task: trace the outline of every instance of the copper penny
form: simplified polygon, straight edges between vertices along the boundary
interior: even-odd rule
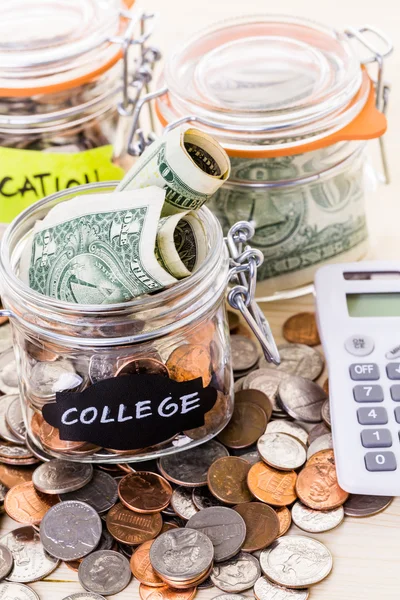
[[[233,505],[252,501],[252,496],[247,485],[247,476],[251,465],[245,460],[239,457],[228,456],[217,459],[209,468],[207,479],[209,488],[212,494],[219,500],[227,504]]]
[[[310,457],[305,466],[308,466],[320,464],[324,464],[331,465],[335,467],[335,460],[334,453],[333,449],[325,449],[317,452]]]
[[[269,422],[273,410],[271,401],[266,394],[258,390],[247,389],[245,390],[241,390],[235,393],[235,405],[242,402],[246,403],[250,403],[257,404],[265,413],[267,417],[267,421]]]
[[[149,554],[149,552],[154,540],[150,540],[140,545],[134,552],[130,560],[131,571],[136,579],[140,582],[151,587],[161,587],[165,586],[165,582],[158,577],[151,564]]]
[[[216,328],[214,322],[208,321],[196,327],[193,334],[189,336],[188,341],[195,345],[201,345],[209,347],[214,337]]]
[[[244,520],[246,525],[246,535],[245,540],[241,549],[246,552],[252,552],[266,548],[278,537],[280,529],[279,519],[274,509],[261,502],[252,502],[248,503],[244,503],[234,507],[234,510],[238,512]]]
[[[292,521],[291,513],[289,509],[285,506],[283,507],[275,509],[279,522],[279,532],[278,537],[285,535],[289,529]]]
[[[64,561],[64,564],[71,570],[78,573],[80,565],[82,561],[80,560],[76,560],[72,561]]]
[[[264,434],[267,424],[267,417],[263,409],[256,404],[242,402],[235,405],[232,417],[228,424],[218,436],[218,440],[227,447],[233,449],[237,449],[246,448],[252,445]]]
[[[35,412],[31,420],[31,431],[34,437],[39,438],[40,436],[40,429],[42,425],[44,422],[44,420],[41,414],[37,412]]]
[[[39,437],[43,446],[47,449],[52,451],[59,452],[63,452],[76,449],[82,448],[87,442],[67,441],[61,440],[59,434],[59,430],[56,428],[50,425],[45,421],[43,420],[42,424],[39,431]]]
[[[129,545],[138,545],[148,540],[155,538],[160,532],[162,528],[162,518],[159,513],[151,514],[139,514],[127,509],[123,504],[118,503],[108,512],[106,520],[107,528],[110,534],[119,542]]]
[[[143,357],[136,357],[138,358],[133,358],[121,365],[116,372],[116,376],[143,374],[160,375],[165,377],[169,377],[168,369],[165,364],[158,360],[153,358]]]
[[[311,346],[320,345],[320,340],[315,317],[315,313],[311,312],[303,312],[295,315],[286,320],[283,326],[283,337],[289,342],[303,344]]]
[[[207,387],[211,381],[211,356],[209,350],[202,345],[196,344],[184,344],[174,350],[169,357],[166,364],[168,368],[171,378],[176,381],[186,381],[195,379],[201,377],[203,381],[203,386]]]
[[[296,486],[296,491],[299,498],[303,503],[310,508],[318,510],[330,510],[341,506],[347,499],[349,494],[340,488],[337,479],[335,464],[328,461],[317,464],[312,464],[305,467],[300,473],[297,479]]]
[[[139,587],[139,593],[141,600],[192,600],[197,592],[196,587],[183,590],[172,589],[168,586],[161,587],[156,589],[145,585],[141,583]]]
[[[162,511],[169,505],[172,495],[172,488],[168,481],[161,476],[155,473],[142,471],[128,474],[119,482],[118,492],[121,502],[128,508],[133,511],[141,513],[156,513]]]
[[[286,506],[294,502],[297,498],[295,488],[297,476],[294,471],[279,471],[269,466],[262,462],[258,462],[252,466],[248,474],[248,485],[251,492],[257,499],[273,506]]]
[[[15,486],[9,490],[5,498],[4,505],[6,511],[9,516],[16,521],[25,525],[36,525],[40,523],[47,512],[50,508],[59,502],[58,495],[49,495],[41,493],[35,489],[32,482],[27,482]]]
[[[0,482],[9,488],[11,488],[19,484],[33,480],[32,479],[32,475],[36,467],[23,467],[19,468],[6,465],[0,463]]]

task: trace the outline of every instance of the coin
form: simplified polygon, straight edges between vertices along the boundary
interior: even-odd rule
[[[317,583],[326,578],[332,570],[333,562],[332,556],[328,549],[321,542],[309,537],[294,535],[290,535],[278,539],[268,548],[261,553],[260,562],[263,573],[273,582],[290,588],[304,588]]]
[[[248,474],[248,485],[250,490],[254,497],[261,501],[274,506],[285,506],[293,503],[296,499],[295,487],[297,476],[294,471],[289,471],[285,472],[279,471],[269,466],[262,462],[259,462],[252,466]]]
[[[329,511],[316,510],[308,508],[298,501],[296,502],[292,508],[292,518],[295,525],[304,531],[312,533],[318,533],[328,531],[336,527],[341,524],[344,518],[344,511],[342,506]]]
[[[314,312],[303,312],[292,316],[286,320],[283,326],[283,337],[289,342],[303,344],[310,346],[320,345],[320,340]]]
[[[258,405],[248,402],[235,403],[234,411],[231,419],[228,424],[218,436],[218,440],[222,442],[227,448],[246,448],[255,443],[264,432],[267,425],[267,418],[265,412]]]
[[[171,501],[172,493],[171,485],[162,477],[155,473],[143,471],[127,474],[120,482],[118,488],[118,494],[121,501],[126,507],[133,511],[143,513],[150,513],[159,512],[167,507]]]
[[[102,380],[111,378],[115,376],[115,372],[116,370],[114,361],[112,356],[107,355],[95,354],[91,356],[89,364],[89,378],[92,384],[96,383]]]
[[[135,578],[140,582],[151,587],[162,587],[166,585],[158,576],[151,565],[150,558],[150,550],[153,540],[150,540],[140,545],[134,552],[130,560],[130,568]]]
[[[94,509],[85,503],[71,500],[60,503],[54,506],[47,512],[42,521],[40,527],[40,538],[44,547],[50,555],[63,560],[75,560],[85,556],[94,550],[99,544],[102,532],[102,527],[100,518]]]
[[[191,487],[198,486],[202,486],[207,484],[207,474],[210,467],[218,458],[228,456],[229,452],[226,448],[216,441],[211,441],[186,451],[163,457],[158,461],[158,466],[163,476],[170,481],[177,484]]]
[[[242,335],[235,334],[230,336],[231,344],[231,353],[232,367],[234,372],[239,371],[245,371],[255,366],[259,359],[259,352],[258,347],[254,341]]]
[[[86,590],[97,593],[107,595],[117,594],[127,587],[131,579],[131,572],[129,562],[124,556],[117,552],[110,550],[95,551],[85,558],[80,565],[78,573],[79,580],[81,584]]]
[[[160,361],[153,358],[143,357],[136,357],[138,358],[133,358],[123,363],[116,372],[115,376],[132,375],[140,374],[159,375],[165,377],[169,377],[169,371],[165,364]]]
[[[26,429],[23,417],[21,406],[21,401],[19,395],[9,404],[5,414],[6,423],[13,434],[17,437],[24,442],[26,435]]]
[[[40,600],[38,595],[28,586],[17,583],[0,582],[0,600]]]
[[[39,524],[46,513],[50,508],[59,502],[58,497],[43,494],[35,489],[32,482],[25,482],[11,488],[7,494],[5,500],[5,509],[8,515],[17,522],[28,525],[35,525]]]
[[[9,442],[0,443],[0,456],[3,460],[3,458],[10,458],[15,460],[33,458],[31,453],[26,446],[21,445],[19,446],[14,445]]]
[[[289,376],[280,383],[278,393],[278,402],[287,413],[295,419],[311,423],[317,423],[321,421],[321,410],[323,402],[326,400],[326,395],[322,388],[315,383],[307,379],[297,376]]]
[[[270,582],[266,577],[260,577],[254,585],[254,593],[257,599],[258,600],[307,600],[309,596],[309,589],[301,590],[289,589]]]
[[[29,379],[30,391],[37,397],[44,400],[54,397],[57,392],[77,389],[83,383],[83,379],[76,371],[72,363],[66,359],[60,359],[54,362],[38,362],[32,367]]]
[[[176,514],[183,519],[188,520],[197,513],[197,509],[193,501],[193,497],[192,493],[195,488],[190,488],[183,486],[178,486],[173,492],[171,502],[171,504]]]
[[[290,377],[286,372],[263,368],[265,369],[258,369],[247,375],[243,383],[242,389],[245,390],[249,389],[261,391],[271,400],[273,411],[281,411],[281,409],[277,402],[278,388],[281,382]]]
[[[247,390],[241,390],[235,393],[235,406],[240,403],[250,403],[257,404],[265,413],[267,417],[267,422],[271,418],[272,410],[272,404],[269,398],[260,390],[249,389]]]
[[[242,503],[233,508],[240,514],[244,520],[246,528],[246,537],[241,550],[248,552],[253,552],[264,548],[271,544],[278,536],[280,527],[278,518],[275,511],[270,507],[263,503],[258,502]]]
[[[20,445],[24,443],[21,439],[11,432],[6,423],[5,417],[9,406],[14,400],[19,399],[19,395],[6,395],[1,398],[0,407],[0,437],[7,441]]]
[[[274,509],[277,515],[279,523],[279,530],[278,537],[280,537],[286,533],[289,529],[292,521],[291,514],[290,510],[285,506],[284,507],[276,508]]]
[[[224,424],[231,411],[229,404],[230,400],[229,396],[219,391],[217,393],[217,399],[215,404],[211,410],[205,413],[204,418],[204,425],[196,428],[184,431],[183,433],[194,440],[204,439],[211,434],[214,434],[218,432]]]
[[[0,543],[8,548],[12,554],[14,559],[13,568],[6,580],[19,583],[27,583],[37,581],[44,578],[55,570],[59,563],[58,559],[48,555],[45,551],[40,539],[39,533],[31,526],[24,526],[16,529],[6,534],[0,538]]]
[[[310,459],[313,455],[322,450],[331,449],[333,448],[333,441],[331,433],[327,433],[315,439],[310,445],[307,451],[307,459]]]
[[[211,580],[215,586],[224,591],[233,593],[237,592],[241,592],[251,588],[255,583],[261,574],[260,567],[258,560],[249,553],[241,552],[234,557],[224,562],[214,565],[211,575]]]
[[[233,505],[251,501],[252,497],[247,485],[247,476],[251,466],[247,461],[238,457],[230,456],[221,458],[214,462],[210,467],[208,474],[208,486],[213,495],[222,502]]]
[[[91,464],[74,462],[60,459],[55,459],[41,465],[34,471],[32,479],[34,485],[39,491],[49,494],[60,494],[74,491],[83,487],[92,479],[93,473],[93,468]]]
[[[329,379],[326,379],[323,384],[322,387],[327,395],[329,395]]]
[[[112,476],[105,472],[94,470],[92,480],[81,488],[76,491],[59,494],[62,501],[74,500],[83,502],[94,508],[97,513],[101,514],[105,513],[117,503],[118,499],[118,484]]]
[[[235,555],[241,548],[245,540],[246,534],[246,526],[241,514],[229,508],[220,506],[207,508],[202,510],[189,519],[186,527],[200,531],[206,535],[211,541],[214,547],[214,560],[217,562],[223,561]]]
[[[329,399],[327,399],[323,404],[321,408],[321,413],[322,419],[328,427],[331,427],[330,407]]]
[[[385,496],[372,496],[351,494],[344,504],[344,513],[346,516],[357,517],[366,517],[378,514],[387,508],[393,500],[393,497]]]
[[[12,554],[8,547],[4,545],[0,544],[0,579],[6,578],[10,573],[13,567],[14,563],[14,559]]]
[[[161,588],[154,589],[141,583],[139,587],[139,593],[141,600],[192,600],[196,594],[196,587],[182,590],[173,589],[165,585]]]
[[[200,510],[214,506],[221,506],[221,502],[213,495],[207,487],[199,487],[197,488],[193,488],[192,493],[192,500],[196,508]]]
[[[159,513],[151,514],[143,514],[135,513],[126,508],[122,503],[118,503],[108,512],[106,520],[107,528],[111,535],[119,542],[130,545],[138,545],[157,536],[160,532],[162,528],[162,518]]]
[[[19,394],[19,383],[15,357],[13,348],[10,348],[4,352],[0,353],[0,391],[4,394]]]
[[[85,442],[69,441],[65,441],[60,439],[60,435],[58,429],[48,424],[47,422],[43,421],[40,427],[39,433],[39,437],[42,444],[46,449],[51,451],[58,452],[67,452],[76,449],[78,449],[85,445]]]
[[[189,344],[183,344],[174,350],[169,357],[166,363],[171,379],[178,381],[187,381],[201,377],[203,382],[203,387],[207,387],[211,381],[211,357],[209,352],[203,345]]]
[[[259,438],[257,446],[262,459],[269,465],[277,469],[290,471],[299,468],[305,463],[307,454],[304,445],[297,439],[285,433],[266,433]]]
[[[317,465],[326,465],[335,467],[335,460],[334,453],[333,449],[324,449],[326,450],[321,450],[312,455],[307,461],[306,466]]]
[[[336,469],[334,464],[320,464],[308,465],[299,473],[296,484],[296,492],[299,498],[304,504],[310,508],[318,510],[331,510],[340,506],[347,500],[349,494],[341,489],[337,481]]]
[[[259,366],[261,368],[267,368],[284,372],[291,375],[298,375],[311,380],[317,379],[323,370],[324,366],[324,361],[320,353],[315,349],[303,344],[285,344],[277,346],[281,361],[279,367],[267,362],[265,358],[261,359]]]
[[[265,433],[285,433],[299,440],[302,444],[306,445],[308,440],[308,433],[303,427],[296,423],[291,421],[281,419],[277,419],[269,422],[266,429]]]
[[[257,446],[254,445],[250,447],[245,449],[241,449],[233,450],[232,453],[235,457],[236,456],[240,457],[247,461],[252,465],[262,460],[260,455],[257,449]]]
[[[64,600],[105,600],[103,596],[89,592],[79,592],[68,596],[63,599]]]
[[[313,441],[319,437],[323,436],[323,435],[331,433],[329,428],[326,426],[325,422],[321,422],[314,426],[310,431],[308,437],[308,444],[311,445]]]

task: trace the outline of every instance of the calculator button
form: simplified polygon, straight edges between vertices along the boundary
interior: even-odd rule
[[[354,398],[357,402],[381,402],[384,400],[384,396],[382,387],[378,385],[374,385],[357,385],[353,388],[353,392]]]
[[[392,439],[390,431],[387,429],[367,429],[361,431],[361,437],[362,445],[367,448],[379,448],[388,447],[392,446]]]
[[[378,365],[371,363],[355,363],[350,365],[350,375],[353,380],[378,380],[380,375]]]
[[[358,420],[361,425],[382,425],[388,423],[388,418],[386,409],[382,407],[362,407],[357,410],[357,414]]]
[[[400,363],[391,363],[386,366],[387,375],[389,379],[394,380],[400,380]]]
[[[396,460],[395,456],[393,452],[368,452],[365,456],[365,464],[368,471],[392,471],[396,470],[397,466]]]
[[[366,356],[372,353],[374,349],[374,344],[373,340],[369,336],[361,335],[353,335],[346,340],[345,345],[346,350],[350,353],[357,356]]]
[[[400,385],[398,384],[394,384],[396,385],[392,385],[390,389],[392,399],[395,401],[400,401]]]
[[[394,412],[395,412],[395,418],[397,423],[400,423],[400,407],[397,407]]]
[[[393,360],[400,357],[400,345],[396,345],[387,352],[385,356],[388,360]]]

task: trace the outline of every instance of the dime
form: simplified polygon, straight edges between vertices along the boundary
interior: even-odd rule
[[[211,466],[208,472],[208,486],[213,495],[226,504],[234,505],[251,501],[252,497],[247,485],[247,476],[251,466],[246,460],[238,457],[229,456],[221,458],[214,462]]]
[[[295,315],[286,320],[283,326],[283,337],[289,342],[303,344],[310,346],[320,345],[320,340],[314,312],[303,312]]]
[[[286,506],[293,503],[296,499],[295,487],[297,476],[294,471],[283,472],[276,470],[262,462],[259,462],[252,466],[248,474],[248,485],[251,492],[257,499],[273,506]]]
[[[97,513],[101,514],[105,513],[117,503],[118,499],[118,483],[112,476],[105,472],[95,470],[91,481],[81,488],[76,491],[59,494],[62,501],[74,500],[83,502],[94,508]]]
[[[4,394],[19,394],[19,382],[17,369],[15,357],[13,348],[11,348],[0,354],[0,391]]]
[[[296,484],[296,491],[299,498],[303,503],[310,508],[318,510],[331,510],[340,506],[347,500],[349,494],[340,488],[337,479],[335,464],[322,463],[320,464],[307,465],[299,474]]]
[[[228,456],[229,454],[228,450],[217,442],[211,441],[202,445],[186,451],[163,457],[158,461],[158,466],[163,476],[170,481],[177,484],[191,487],[207,485],[207,474],[210,467],[218,458]]]
[[[221,506],[221,502],[213,495],[207,487],[199,487],[197,488],[193,488],[192,493],[192,500],[196,508],[199,510],[216,506]]]
[[[269,465],[277,469],[290,471],[299,468],[305,463],[307,455],[306,450],[303,444],[295,438],[285,433],[266,433],[259,438],[257,446],[262,459]]]
[[[136,357],[138,358],[133,358],[125,362],[120,366],[119,366],[115,376],[143,374],[158,375],[165,377],[169,377],[169,371],[165,364],[160,361],[153,358],[143,357]]]
[[[297,376],[289,376],[279,385],[278,396],[278,402],[287,413],[295,419],[312,423],[316,423],[321,421],[321,409],[323,403],[327,398],[325,393],[320,386],[310,380]]]
[[[34,471],[32,479],[34,485],[39,491],[49,494],[61,494],[77,490],[85,486],[92,479],[93,473],[93,468],[91,464],[80,463],[59,459],[55,459],[41,465]]]
[[[260,361],[260,368],[269,368],[275,370],[282,371],[288,374],[301,376],[308,379],[313,380],[317,379],[323,370],[324,366],[324,360],[318,351],[311,347],[301,344],[286,344],[278,346],[281,362],[278,367],[267,362],[265,358]]]
[[[265,411],[255,404],[242,402],[235,404],[234,411],[231,419],[227,425],[218,436],[218,440],[222,442],[227,448],[246,448],[255,443],[264,432],[267,425],[267,419]]]
[[[14,583],[0,582],[0,600],[40,600],[38,595],[30,587],[18,583]]]
[[[328,428],[324,422],[321,422],[314,426],[310,431],[308,435],[308,444],[311,445],[313,441],[319,437],[323,436],[323,435],[331,433],[329,428]]]
[[[304,531],[312,533],[318,533],[328,531],[336,527],[341,524],[344,518],[344,511],[342,506],[339,507],[330,511],[323,511],[310,509],[298,501],[294,505],[292,508],[292,518],[295,525]]]
[[[171,379],[178,381],[187,381],[201,377],[203,382],[203,387],[207,387],[211,381],[211,357],[209,352],[203,345],[189,344],[183,344],[174,350],[168,359],[166,363]]]
[[[10,573],[13,567],[14,563],[14,559],[12,554],[8,547],[4,545],[0,544],[0,578],[1,580],[7,577]]]
[[[281,419],[277,419],[268,423],[265,433],[285,433],[299,440],[302,444],[306,445],[308,440],[308,435],[307,431],[300,425],[294,422]]]
[[[275,511],[270,507],[263,503],[258,502],[242,503],[233,509],[240,514],[244,520],[246,528],[246,537],[241,550],[247,552],[253,552],[264,548],[271,544],[278,536],[280,528],[279,520]]]
[[[157,536],[160,532],[162,528],[162,518],[159,512],[151,515],[134,513],[118,502],[108,513],[106,520],[107,528],[111,535],[119,542],[130,545],[138,545]]]
[[[215,564],[210,577],[215,586],[224,591],[233,593],[237,592],[241,592],[251,588],[255,583],[261,574],[260,567],[258,560],[249,553],[241,552],[234,557],[222,563]]]
[[[387,508],[393,500],[393,497],[385,496],[371,496],[351,494],[343,506],[345,515],[353,517],[366,517],[378,514]]]
[[[258,390],[264,393],[270,400],[272,404],[272,408],[274,412],[278,411],[283,412],[277,402],[278,388],[281,382],[290,377],[288,374],[281,371],[263,368],[265,369],[259,369],[247,375],[243,383],[243,389],[249,389]]]
[[[105,379],[111,378],[115,376],[115,370],[114,357],[107,355],[99,355],[95,354],[91,356],[89,364],[89,378],[92,384]]]
[[[329,399],[327,399],[323,404],[321,410],[321,415],[322,419],[328,427],[331,427],[330,407]]]
[[[307,451],[307,459],[310,459],[313,455],[322,450],[333,449],[333,441],[331,433],[327,433],[315,439],[310,445]]]
[[[176,514],[183,519],[188,520],[197,513],[197,509],[193,501],[192,493],[195,488],[190,488],[182,486],[178,486],[173,492],[171,502],[173,508]]]
[[[38,525],[41,521],[48,510],[53,506],[59,502],[57,496],[52,496],[43,494],[35,489],[32,482],[26,482],[12,487],[7,494],[5,500],[5,510],[10,517],[19,523],[30,525]]]
[[[118,488],[118,494],[121,501],[126,507],[133,511],[143,513],[152,513],[159,512],[167,507],[171,501],[172,493],[171,485],[162,477],[155,473],[143,471],[127,474],[120,482]]]
[[[290,588],[304,588],[317,583],[326,578],[332,570],[333,562],[332,556],[328,549],[321,542],[309,537],[294,535],[290,535],[278,539],[268,548],[261,553],[260,562],[263,573],[273,582]]]
[[[240,403],[249,403],[256,404],[263,410],[267,417],[267,422],[271,418],[272,412],[272,404],[269,398],[262,391],[253,389],[246,390],[241,390],[235,393],[235,406]]]
[[[239,371],[247,371],[256,365],[259,359],[259,352],[258,347],[254,341],[242,335],[233,334],[230,339],[231,341],[231,353],[232,367],[234,372]]]
[[[150,549],[153,543],[152,539],[140,545],[134,552],[130,560],[130,568],[135,578],[140,582],[151,587],[162,587],[166,585],[158,576],[151,565],[150,558]]]
[[[139,587],[139,593],[141,600],[192,600],[196,594],[196,587],[182,590],[173,589],[165,585],[161,589],[161,587],[156,589],[146,586],[141,583]]]
[[[285,506],[280,508],[275,508],[276,513],[279,521],[279,530],[278,537],[280,537],[285,534],[286,534],[290,527],[292,521],[291,514],[290,510]]]
[[[63,599],[64,600],[105,600],[103,596],[89,592],[79,592],[68,596]]]
[[[8,581],[22,583],[27,583],[37,581],[42,579],[54,571],[60,562],[57,559],[47,554],[41,542],[39,533],[31,526],[26,526],[15,529],[0,538],[0,543],[8,548],[8,550],[12,553],[14,561],[13,568],[7,579]]]
[[[241,514],[229,508],[221,507],[212,507],[202,510],[189,519],[186,527],[200,531],[206,535],[211,541],[214,547],[214,560],[217,562],[223,561],[235,555],[241,548],[245,540],[246,534],[246,526]]]
[[[131,573],[129,563],[125,557],[119,553],[111,550],[95,551],[85,558],[80,565],[78,573],[79,580],[82,586],[89,591],[106,595],[112,595],[120,592],[127,587],[131,579]]]
[[[254,593],[257,599],[258,600],[307,600],[309,596],[309,589],[301,590],[289,589],[275,584],[271,582],[265,577],[260,577],[255,584],[254,589]]]
[[[0,409],[0,437],[7,441],[11,442],[15,444],[23,445],[25,443],[21,439],[11,432],[6,423],[6,419],[5,418],[8,408],[13,401],[19,399],[19,395],[6,395],[1,398]]]
[[[93,508],[83,502],[73,501],[65,501],[54,506],[47,512],[42,521],[40,527],[40,538],[44,547],[50,555],[65,561],[81,558],[93,551],[99,544],[102,532],[102,527],[100,517]]]

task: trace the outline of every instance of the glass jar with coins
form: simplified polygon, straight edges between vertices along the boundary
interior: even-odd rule
[[[197,123],[218,139],[231,158],[232,168],[230,179],[213,197],[210,207],[219,219],[225,232],[238,220],[247,220],[255,227],[254,246],[263,252],[265,260],[258,273],[257,297],[278,298],[308,292],[317,268],[326,262],[359,260],[365,253],[367,246],[365,199],[377,179],[367,159],[366,143],[369,139],[380,138],[384,171],[388,180],[387,166],[382,138],[387,126],[385,115],[389,88],[383,84],[382,71],[384,60],[392,51],[392,45],[381,33],[369,27],[354,28],[338,31],[313,22],[292,18],[256,15],[218,23],[178,47],[167,60],[158,91],[143,98],[143,102],[155,100],[159,121],[167,131],[182,123]],[[146,143],[146,137],[134,121],[129,152],[139,154]],[[371,73],[378,64],[378,74]]]

